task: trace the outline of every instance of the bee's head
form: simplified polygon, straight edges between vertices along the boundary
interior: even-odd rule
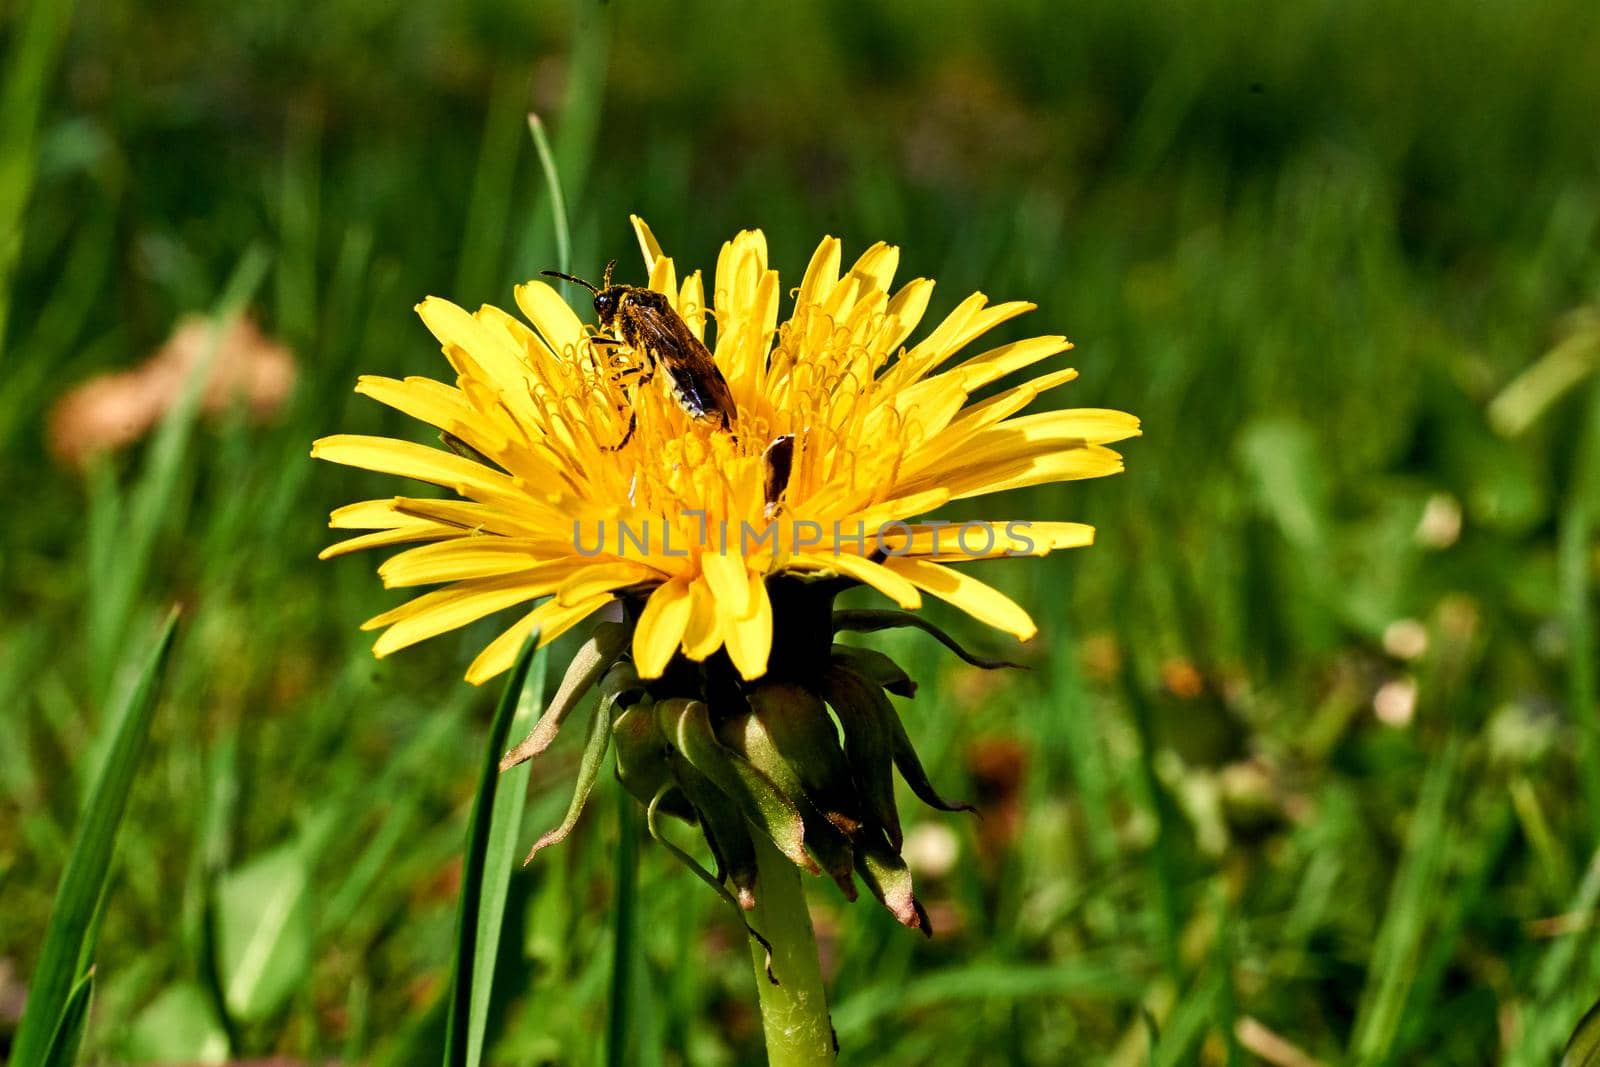
[[[584,287],[594,294],[594,306],[601,326],[609,328],[612,324],[628,287],[611,283],[616,261],[612,260],[606,265],[601,282],[598,287],[592,283],[566,273],[548,270],[540,272],[544,275],[568,281]]]
[[[625,286],[610,286],[597,291],[594,298],[594,306],[600,325],[609,328],[612,324],[617,311],[621,304]]]

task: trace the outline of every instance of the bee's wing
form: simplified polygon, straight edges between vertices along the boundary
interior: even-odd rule
[[[725,426],[731,424],[736,414],[736,406],[726,380],[706,346],[694,336],[675,313],[668,311],[663,314],[644,316],[639,324],[640,337],[670,377],[674,391],[689,414],[696,418],[719,417]]]

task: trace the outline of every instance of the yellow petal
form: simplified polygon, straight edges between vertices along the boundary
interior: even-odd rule
[[[488,329],[466,310],[447,300],[430,296],[416,306],[416,311],[444,348],[456,347],[468,354],[490,379],[504,389],[525,380],[531,369],[512,340],[503,333]]]
[[[583,336],[582,323],[571,308],[553,287],[540,280],[531,280],[515,288],[514,293],[518,307],[556,355],[565,358],[569,352],[575,350]]]
[[[660,579],[660,572],[641,564],[619,561],[609,561],[582,566],[563,583],[558,592],[558,600],[565,605],[571,606],[603,593],[608,594],[617,589]]]
[[[692,660],[702,661],[722,646],[722,635],[717,601],[703,577],[691,582],[691,606],[690,617],[685,629],[682,645],[685,655]]]
[[[363,625],[363,630],[389,625],[374,645],[374,653],[379,659],[400,649],[465,625],[497,611],[547,595],[554,590],[552,581],[531,581],[501,578],[458,583],[422,596],[371,619]]]
[[[1056,550],[1086,546],[1093,543],[1094,527],[1082,523],[1015,520],[1003,522],[968,520],[940,524],[928,523],[909,526],[909,537],[902,531],[887,533],[884,538],[885,550],[893,555],[926,559],[936,562],[955,562],[1011,556],[1042,556]]]
[[[679,648],[690,620],[692,599],[689,579],[678,576],[656,588],[646,603],[633,635],[633,657],[641,679],[658,678]]]
[[[903,286],[891,299],[886,310],[887,315],[898,323],[897,327],[884,338],[884,347],[889,353],[897,350],[917,327],[926,312],[935,284],[931,279],[917,278]]]
[[[540,606],[547,614],[540,620],[539,641],[540,646],[547,645],[555,640],[615,599],[611,594],[600,594],[588,600],[565,606],[554,600]]]
[[[797,311],[808,306],[823,303],[837,283],[841,257],[842,245],[838,239],[830,236],[823,239],[816,249],[804,274],[795,302]]]
[[[504,492],[511,488],[511,480],[506,476],[469,459],[411,442],[363,435],[335,435],[313,442],[311,457],[345,465],[410,478],[453,489],[462,495],[480,490],[491,494]]]
[[[401,380],[374,375],[363,375],[358,378],[355,392],[436,427],[448,430],[458,426],[483,423],[477,413],[460,390],[431,379],[416,377]]]
[[[977,390],[1018,370],[1060,353],[1072,350],[1074,346],[1063,336],[1051,335],[1027,339],[1000,346],[982,353],[958,365],[949,372],[961,376],[965,387],[969,392]]]
[[[786,569],[805,571],[820,571],[840,574],[857,580],[879,591],[906,610],[913,610],[921,606],[921,597],[916,587],[904,577],[880,564],[857,555],[810,553],[791,557],[786,564]]]
[[[940,475],[955,499],[1060,481],[1081,480],[1120,473],[1124,468],[1122,457],[1113,450],[1100,446],[1087,446],[1020,460],[997,459],[979,464],[964,464]]]
[[[901,477],[909,479],[926,470],[935,462],[970,444],[974,436],[1020,411],[1045,391],[1074,380],[1077,376],[1077,370],[1069,368],[1039,376],[1034,380],[1001,392],[977,404],[967,407],[937,435],[916,448],[905,458],[900,471]]]
[[[629,218],[635,232],[644,260],[644,264],[647,271],[652,270],[657,259],[663,256],[662,248],[652,231],[643,219],[638,214],[631,214]]]
[[[657,257],[649,270],[648,287],[666,295],[676,311],[678,292],[675,265],[670,257],[662,255]]]
[[[950,491],[942,486],[897,496],[893,499],[871,505],[850,520],[851,524],[858,524],[871,536],[888,523],[900,521],[930,512],[948,502],[950,498]]]
[[[900,574],[925,591],[954,605],[980,621],[1012,634],[1020,640],[1029,640],[1038,630],[1026,612],[1010,598],[975,578],[942,565],[921,560],[900,557],[887,559],[885,566]]]
[[[693,335],[699,340],[704,341],[705,324],[707,316],[703,281],[701,271],[695,271],[683,283],[677,299],[676,307]]]
[[[1078,441],[1094,444],[1108,444],[1141,435],[1140,420],[1131,414],[1112,409],[1080,408],[1058,410],[1010,419],[993,428],[989,433],[995,440],[1002,440],[1009,446],[1032,446]],[[974,445],[986,442],[975,441]]]
[[[1036,305],[1025,302],[1012,302],[986,307],[987,297],[977,292],[961,304],[926,338],[907,353],[906,358],[891,372],[896,386],[902,388],[924,377],[945,363],[974,339],[1004,322],[1034,309]]]
[[[424,524],[428,521],[396,510],[396,497],[358,502],[339,507],[330,514],[329,527],[339,529],[387,529]]]
[[[746,616],[750,610],[749,585],[745,563],[741,556],[711,550],[701,554],[700,565],[710,588],[729,613],[738,619]]]
[[[1032,380],[1002,391],[964,409],[958,418],[947,429],[946,436],[983,429],[1010,417],[1021,410],[1043,393],[1074,380],[1078,377],[1077,369],[1066,368],[1044,374]]]
[[[492,535],[463,536],[457,531],[450,541],[426,545],[397,554],[379,566],[378,573],[386,587],[397,588],[489,577],[525,572],[530,580],[543,576],[570,574],[576,564],[569,558],[552,560],[537,553],[542,546],[523,538],[505,538]]]
[[[457,537],[460,531],[454,527],[429,523],[416,523],[411,525],[376,531],[339,541],[324,548],[318,554],[319,559],[326,560],[361,550]]]
[[[469,666],[465,676],[469,683],[476,686],[484,683],[510,667],[539,623],[541,610],[551,601],[525,615],[497,637],[477,655]]]
[[[1077,409],[1044,413],[1010,420],[970,436],[944,457],[952,469],[999,463],[1018,463],[1034,458],[1126,439],[1140,435],[1139,419],[1122,412],[1098,409]],[[916,470],[926,470],[926,464],[918,464]]]
[[[551,556],[572,545],[569,532],[552,532],[536,538],[532,529],[517,520],[517,516],[506,514],[500,510],[478,502],[458,500],[397,497],[392,500],[395,511],[414,521],[428,521],[455,526],[460,532],[490,533],[508,536],[523,536],[540,542],[542,555]]]
[[[1002,455],[971,461],[958,451],[898,488],[911,492],[932,491],[926,487],[939,486],[953,500],[1026,486],[1099,477],[1117,473],[1123,469],[1123,460],[1117,452],[1103,446],[1085,446],[1034,456],[1013,457]]]
[[[891,284],[899,263],[900,251],[898,247],[880,241],[869,247],[858,259],[849,272],[864,277],[871,288],[880,291],[886,292]]]
[[[729,656],[742,678],[748,681],[758,678],[766,672],[773,638],[771,603],[762,577],[750,574],[748,600],[753,608],[746,617],[736,617],[725,611],[719,611],[724,639]]]
[[[540,646],[548,644],[610,602],[613,597],[603,594],[573,605],[563,605],[554,599],[539,606],[490,643],[469,666],[466,678],[472,685],[480,685],[511,667],[522,647],[534,631],[538,630]]]

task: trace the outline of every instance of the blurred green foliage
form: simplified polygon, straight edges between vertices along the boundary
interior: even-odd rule
[[[483,626],[377,664],[354,624],[391,603],[364,560],[316,563],[330,506],[394,490],[391,480],[312,464],[307,443],[327,431],[423,433],[348,393],[357,372],[440,374],[444,363],[408,307],[426,293],[499,304],[558,254],[524,112],[545,117],[573,219],[574,269],[634,261],[626,213],[643,213],[681,264],[705,266],[738,227],[765,228],[778,266],[794,280],[821,234],[902,244],[906,272],[939,278],[936,314],[973,289],[1041,305],[1017,330],[1069,333],[1082,374],[1067,403],[1124,407],[1146,420],[1124,477],[1015,495],[1006,513],[1096,522],[1100,544],[1056,559],[989,567],[1042,621],[1031,673],[999,679],[945,661],[914,634],[887,642],[924,686],[906,718],[937,781],[987,808],[984,822],[927,817],[921,881],[940,936],[928,943],[816,886],[841,1044],[860,1063],[1040,1063],[1236,1063],[1281,1039],[1323,1062],[1547,1064],[1600,991],[1596,589],[1600,482],[1600,155],[1600,15],[1589,0],[1309,4],[1019,2],[471,4],[81,2],[60,40],[59,6],[24,2],[0,8],[0,302],[0,477],[9,498],[0,566],[0,1005],[32,969],[113,694],[124,691],[167,605],[181,601],[191,617],[125,824],[103,927],[86,1053],[101,1061],[269,1054],[375,1062],[438,1059],[462,844],[492,698],[457,680]],[[593,1063],[607,1017],[615,816],[601,803],[566,843],[513,877],[489,1031],[488,1062]],[[47,411],[73,382],[145,359],[185,313],[242,308],[298,353],[300,386],[274,422],[172,416],[152,441],[76,474],[46,457]],[[631,1038],[636,1063],[737,1064],[760,1056],[745,945],[717,898],[648,844],[642,849]],[[525,838],[559,820],[579,753],[570,737],[533,770]]]

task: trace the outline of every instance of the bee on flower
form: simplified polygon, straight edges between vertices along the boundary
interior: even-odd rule
[[[1114,474],[1124,465],[1110,444],[1139,434],[1138,419],[1117,410],[1078,408],[1021,414],[1033,401],[1077,376],[1072,368],[1039,369],[1072,346],[1052,334],[982,348],[980,338],[1034,306],[972,295],[916,340],[934,285],[921,277],[894,288],[899,249],[879,242],[844,270],[840,241],[827,237],[815,251],[781,322],[782,288],[760,231],[744,231],[723,246],[709,287],[698,271],[683,277],[642,220],[634,219],[648,285],[578,282],[592,293],[596,321],[587,325],[548,283],[530,280],[514,294],[525,321],[489,305],[474,313],[432,296],[416,308],[455,374],[454,382],[363,376],[356,390],[438,429],[444,449],[380,437],[337,435],[315,442],[313,457],[442,486],[452,497],[400,496],[351,504],[332,512],[332,527],[360,532],[325,549],[324,558],[368,548],[403,548],[378,568],[386,587],[436,587],[367,621],[379,657],[499,612],[519,613],[466,670],[475,685],[508,670],[531,638],[543,644],[592,619],[598,622],[533,733],[505,757],[507,767],[543,752],[588,689],[600,689],[585,767],[596,767],[614,740],[618,778],[646,807],[652,829],[663,812],[698,824],[716,863],[704,878],[748,910],[760,903],[763,853],[773,849],[797,869],[829,875],[852,900],[858,878],[907,926],[929,929],[900,853],[903,836],[894,796],[895,770],[924,803],[954,811],[930,784],[889,696],[910,697],[915,684],[883,654],[834,642],[835,633],[914,625],[985,667],[915,612],[929,595],[1023,641],[1037,629],[1024,607],[964,569],[974,561],[1089,545],[1092,527],[1058,520],[948,523],[929,517],[946,503],[1022,487]],[[836,594],[855,585],[877,590],[895,609],[834,610]],[[567,819],[534,849],[564,838],[594,780],[585,775]],[[988,390],[1021,371],[1021,382]]]

